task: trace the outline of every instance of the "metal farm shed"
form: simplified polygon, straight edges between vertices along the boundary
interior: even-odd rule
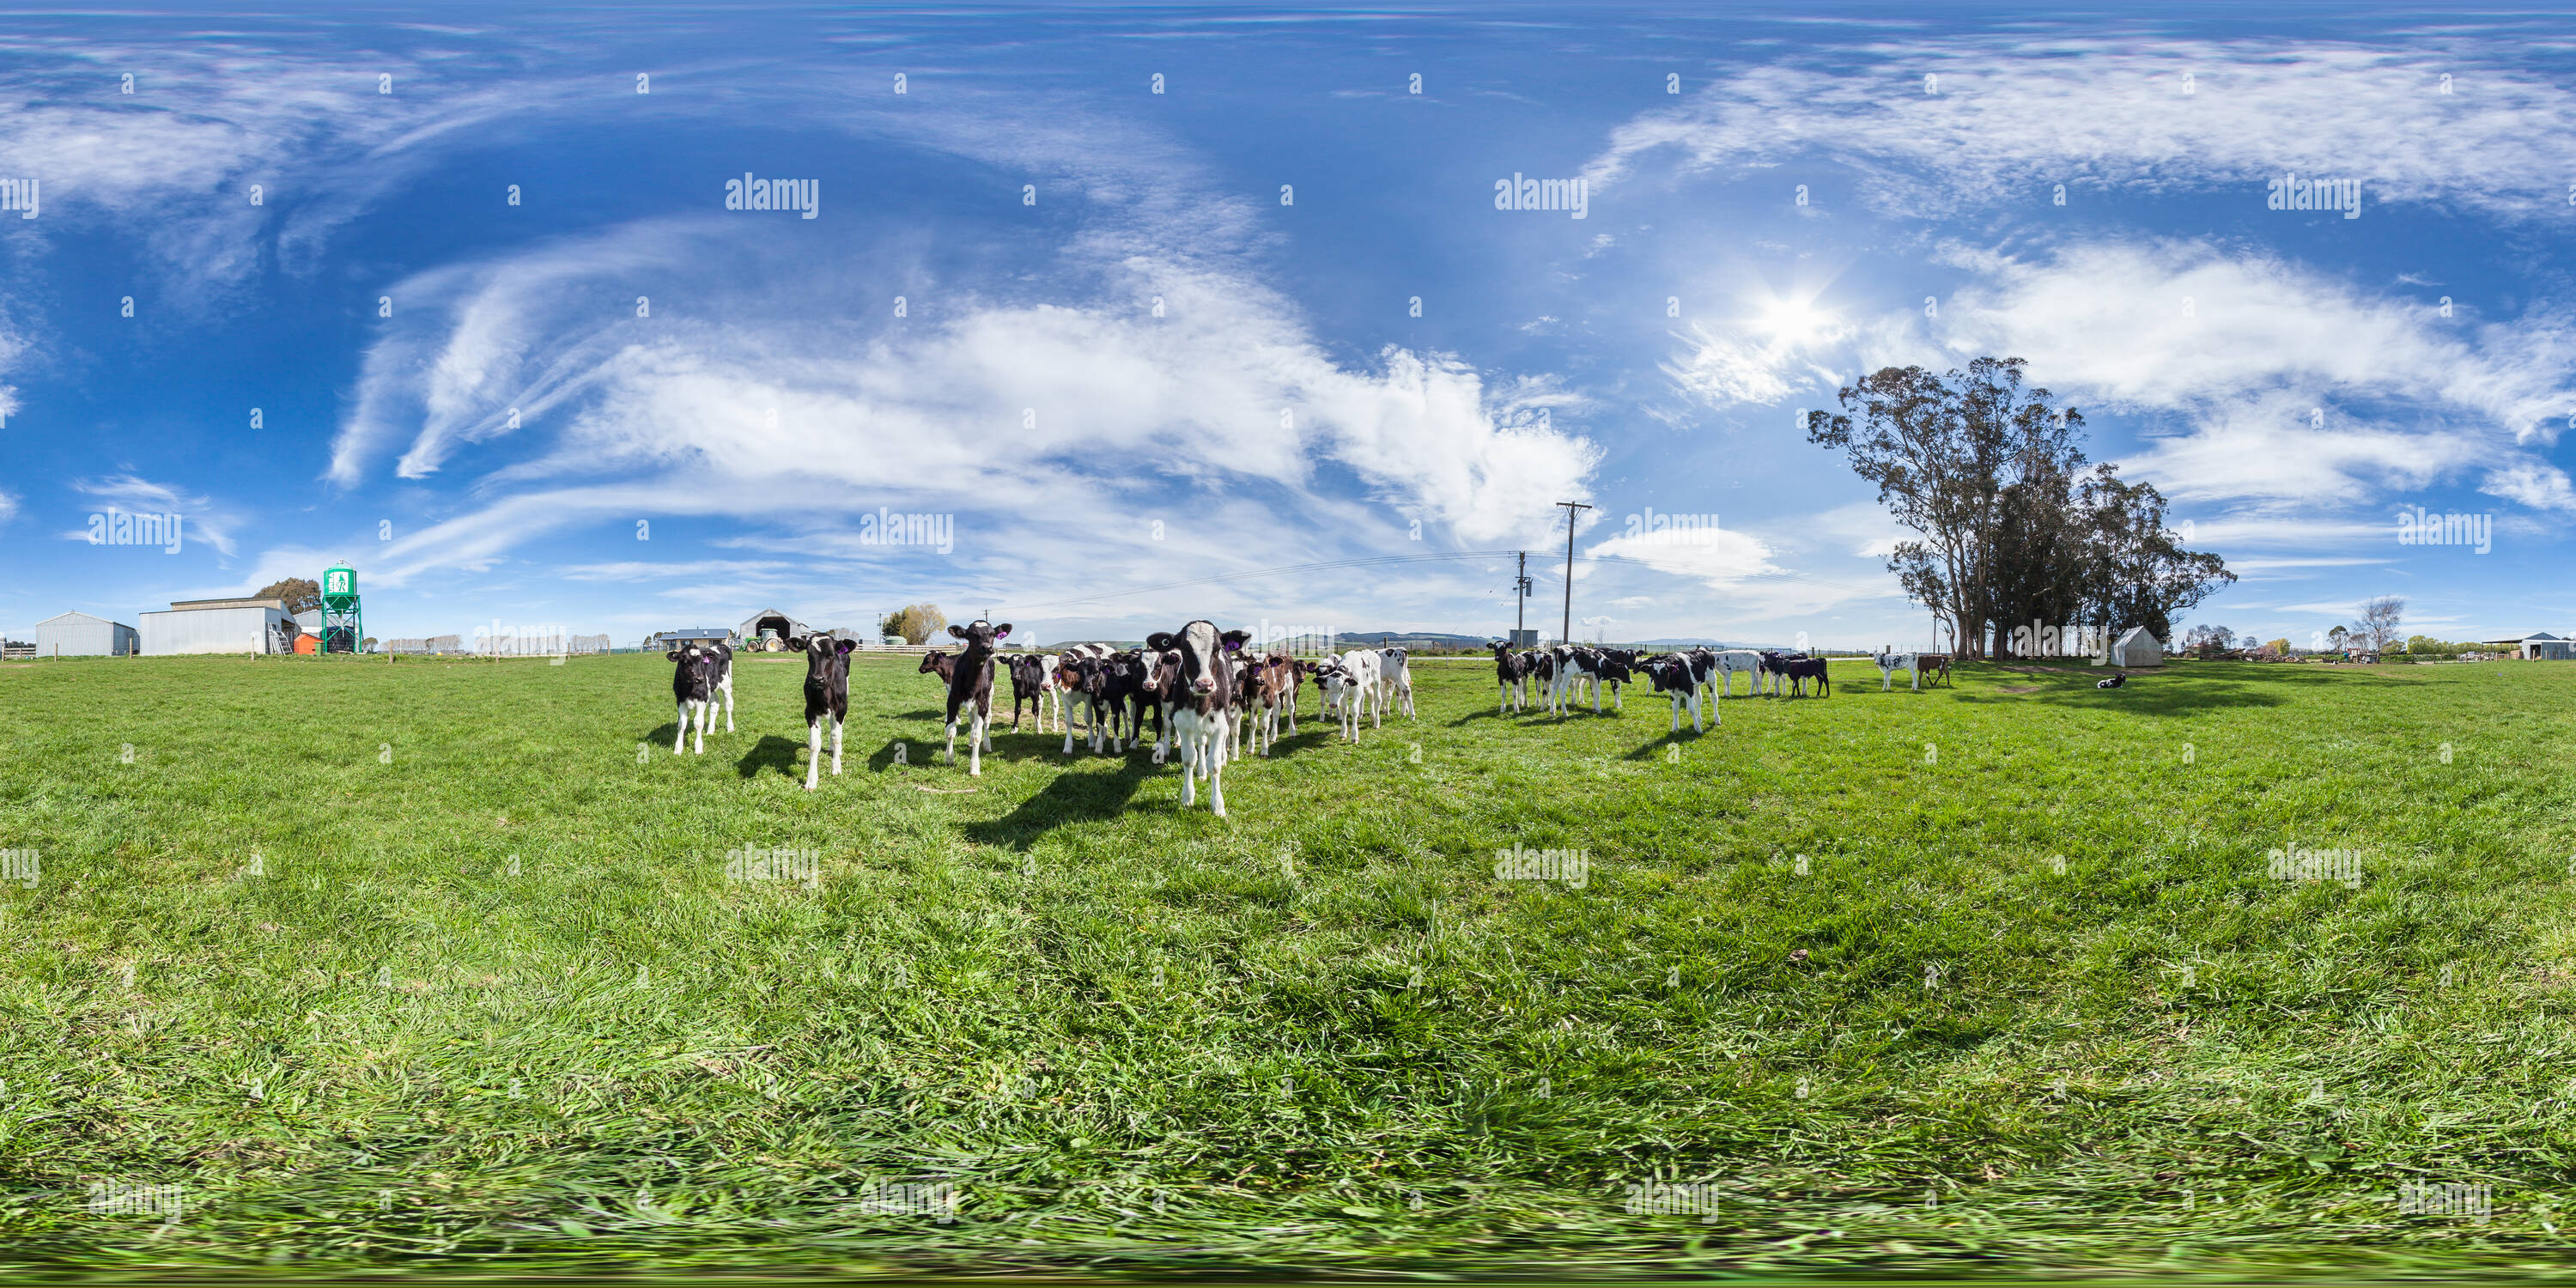
[[[67,612],[37,624],[35,630],[36,655],[40,657],[69,656],[130,656],[138,652],[140,643],[137,628],[79,612]]]
[[[145,656],[229,653],[277,653],[291,650],[295,624],[281,599],[228,599],[174,602],[169,611],[143,613],[138,621]]]

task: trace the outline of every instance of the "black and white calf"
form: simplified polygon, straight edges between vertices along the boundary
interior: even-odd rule
[[[832,774],[840,775],[843,729],[848,707],[848,657],[856,642],[829,636],[793,637],[788,642],[790,649],[805,653],[809,669],[804,683],[805,715],[809,728],[809,760],[806,790],[817,789],[824,722],[828,719],[831,728]]]
[[[1020,730],[1021,708],[1025,702],[1035,716],[1038,734],[1047,733],[1047,702],[1061,695],[1055,683],[1057,659],[1053,656],[1025,653],[1008,656],[1007,663],[1013,691],[1013,730]]]
[[[1211,622],[1202,619],[1189,622],[1177,633],[1156,632],[1145,640],[1149,653],[1177,654],[1179,701],[1168,714],[1184,765],[1183,808],[1194,805],[1196,778],[1208,777],[1211,810],[1218,817],[1225,816],[1221,774],[1230,743],[1233,696],[1232,655],[1250,639],[1249,632],[1238,630],[1219,633]]]
[[[1671,700],[1672,722],[1670,732],[1677,734],[1679,715],[1686,704],[1693,717],[1695,734],[1704,732],[1700,679],[1687,656],[1668,654],[1642,662],[1642,670],[1655,692],[1668,695]]]
[[[980,776],[980,754],[991,747],[988,731],[994,670],[993,661],[995,643],[1007,637],[1012,627],[1007,622],[998,628],[981,618],[963,627],[949,626],[949,634],[963,642],[948,680],[946,733],[948,763],[953,764],[960,709],[971,704],[969,729],[970,775]]]
[[[1056,680],[1063,689],[1068,709],[1082,711],[1086,720],[1086,739],[1093,754],[1102,754],[1106,723],[1115,714],[1106,697],[1110,676],[1106,655],[1068,652],[1059,655]],[[1072,755],[1074,747],[1074,737],[1067,721],[1062,726],[1065,738],[1062,754]]]
[[[1776,664],[1778,677],[1787,682],[1792,697],[1803,693],[1807,681],[1816,680],[1821,696],[1830,696],[1830,673],[1827,659],[1819,657],[1792,657],[1780,658]]]
[[[1510,710],[1525,710],[1528,704],[1528,686],[1533,668],[1533,658],[1527,654],[1513,652],[1510,644],[1498,642],[1490,645],[1495,658],[1498,689],[1498,715]]]
[[[695,754],[704,754],[703,740],[719,701],[724,705],[728,733],[733,732],[733,700],[730,671],[731,649],[722,641],[706,644],[692,642],[665,654],[675,665],[673,688],[679,718],[672,754],[681,754],[683,739],[688,736],[693,715],[697,723]]]
[[[1584,646],[1557,645],[1551,651],[1554,667],[1553,682],[1550,687],[1550,708],[1552,714],[1562,716],[1569,695],[1577,686],[1590,684],[1595,714],[1600,714],[1599,655],[1597,650]]]

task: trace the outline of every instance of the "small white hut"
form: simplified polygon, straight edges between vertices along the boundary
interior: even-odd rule
[[[2143,626],[2137,626],[2118,638],[2111,650],[2110,661],[2112,665],[2123,667],[2156,667],[2164,664],[2163,644]]]

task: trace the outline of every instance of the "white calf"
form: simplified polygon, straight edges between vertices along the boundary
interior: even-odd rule
[[[1359,718],[1365,711],[1373,717],[1374,727],[1382,727],[1382,714],[1372,710],[1379,686],[1379,657],[1372,650],[1353,650],[1327,662],[1325,669],[1319,669],[1318,677],[1324,689],[1324,714],[1340,716],[1344,738],[1355,743],[1358,739]]]
[[[1739,671],[1748,675],[1748,696],[1758,695],[1761,679],[1762,654],[1754,650],[1721,650],[1712,652],[1714,680],[1720,698],[1732,697],[1731,676]]]
[[[1382,711],[1399,706],[1408,718],[1416,717],[1411,679],[1405,650],[1398,648],[1379,649],[1380,669],[1377,697],[1378,706]]]
[[[1909,672],[1912,688],[1918,692],[1921,687],[1920,658],[1918,654],[1908,653],[1901,654],[1884,652],[1877,655],[1873,659],[1882,673],[1882,692],[1892,689],[1892,675],[1899,670]]]

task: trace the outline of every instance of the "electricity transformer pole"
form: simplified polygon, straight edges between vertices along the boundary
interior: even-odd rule
[[[1579,510],[1593,507],[1585,503],[1561,502],[1555,504],[1569,509],[1568,526],[1566,581],[1564,599],[1564,615],[1561,627],[1561,642],[1572,644],[1570,632],[1570,603],[1575,523]]]
[[[1517,552],[1519,572],[1515,582],[1516,622],[1511,644],[1515,647],[1524,647],[1521,638],[1525,631],[1525,618],[1526,600],[1532,592],[1532,583],[1527,574],[1527,551]]]

